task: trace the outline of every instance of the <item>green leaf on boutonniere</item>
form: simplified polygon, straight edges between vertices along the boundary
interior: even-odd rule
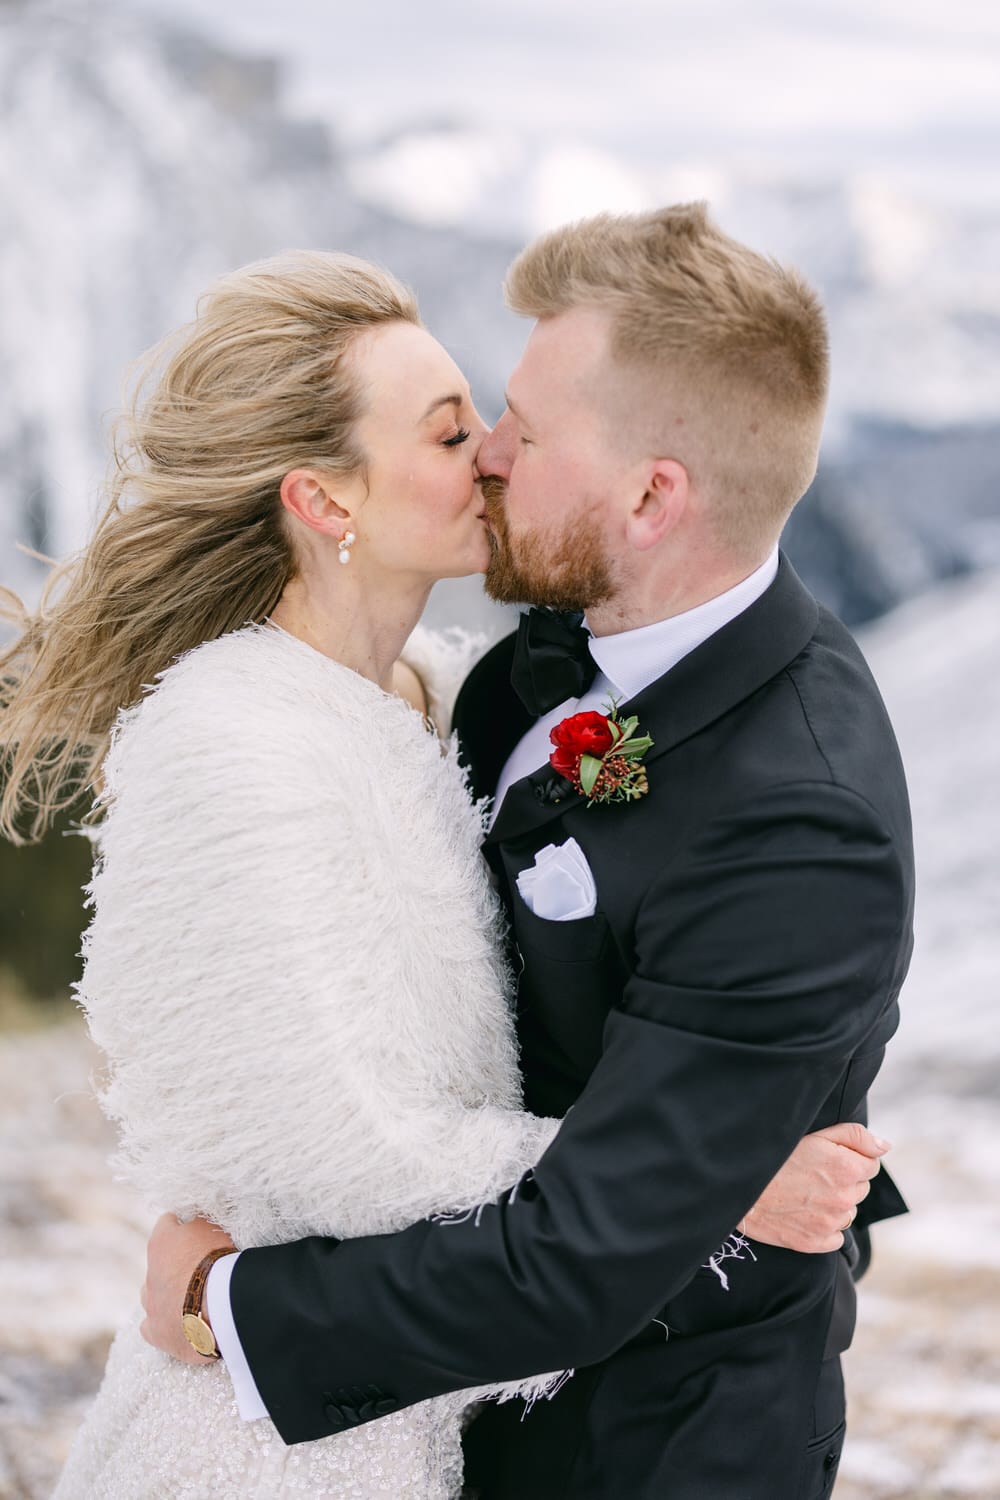
[[[652,746],[653,742],[649,735],[623,741],[616,746],[616,753],[629,758],[643,756]]]
[[[634,716],[618,724],[622,732],[621,737],[623,741],[627,741],[631,736],[638,725],[638,716]]]
[[[593,791],[594,787],[601,772],[603,764],[602,760],[590,755],[585,754],[581,757],[579,773],[581,786],[584,795],[589,797]]]

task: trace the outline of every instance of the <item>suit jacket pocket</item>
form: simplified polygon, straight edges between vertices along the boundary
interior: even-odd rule
[[[564,921],[544,919],[536,916],[520,898],[516,901],[514,916],[515,933],[518,944],[532,954],[560,963],[596,963],[603,955],[610,939],[610,928],[604,915],[598,910],[591,916]]]
[[[518,998],[521,1040],[528,1072],[537,1076],[574,1078],[573,1100],[599,1060],[608,1012],[626,979],[609,921],[600,910],[590,917],[561,922],[539,918],[519,901],[514,916],[514,930],[522,961]],[[563,1113],[571,1099],[560,1104],[556,1112]],[[552,1100],[545,1108],[550,1112],[554,1107]]]

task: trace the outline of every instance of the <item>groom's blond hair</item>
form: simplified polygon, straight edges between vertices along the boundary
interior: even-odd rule
[[[814,476],[828,386],[829,358],[826,319],[817,295],[798,273],[728,237],[710,220],[705,204],[693,203],[637,215],[602,215],[563,227],[536,240],[513,262],[504,288],[511,308],[539,320],[579,307],[598,308],[610,315],[612,369],[597,395],[610,419],[609,431],[683,463],[705,501],[718,541],[736,553],[752,555],[774,539]]]

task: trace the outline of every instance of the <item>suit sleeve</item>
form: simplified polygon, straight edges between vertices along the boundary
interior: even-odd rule
[[[634,974],[606,1022],[601,1061],[530,1180],[462,1224],[419,1223],[399,1234],[341,1243],[315,1239],[243,1254],[231,1284],[236,1324],[262,1397],[287,1443],[329,1434],[328,1392],[371,1385],[402,1406],[448,1391],[598,1362],[619,1347],[681,1288],[739,1221],[807,1130],[849,1059],[892,1005],[905,902],[901,865],[890,837],[866,801],[828,782],[776,788],[713,822],[661,872],[642,905],[636,922]]]

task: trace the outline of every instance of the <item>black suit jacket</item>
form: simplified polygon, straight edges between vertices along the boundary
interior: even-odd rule
[[[653,1332],[664,1390],[685,1350],[724,1337],[712,1359],[734,1359],[753,1330],[793,1324],[822,1308],[818,1338],[831,1350],[829,1324],[843,1256],[801,1256],[757,1246],[757,1261],[729,1262],[729,1292],[704,1266],[807,1131],[864,1115],[865,1096],[897,1024],[897,998],[911,951],[913,877],[908,797],[893,733],[870,673],[847,631],[812,598],[783,559],[776,580],[757,602],[627,704],[655,743],[647,757],[649,794],[634,804],[589,807],[574,794],[553,801],[548,766],[511,787],[485,847],[509,906],[513,936],[523,961],[519,1006],[527,1105],[540,1113],[569,1113],[556,1140],[520,1190],[465,1224],[419,1223],[399,1234],[341,1243],[317,1239],[245,1253],[236,1264],[231,1293],[237,1326],[260,1392],[286,1442],[316,1438],[439,1393],[566,1367],[598,1368]],[[513,644],[508,639],[483,659],[463,690],[456,718],[477,792],[489,792],[528,720],[507,682]],[[599,908],[593,917],[562,923],[539,920],[513,892],[515,878],[543,845],[573,836],[581,844],[597,880]],[[904,1204],[882,1173],[865,1205],[865,1220],[901,1211]]]

